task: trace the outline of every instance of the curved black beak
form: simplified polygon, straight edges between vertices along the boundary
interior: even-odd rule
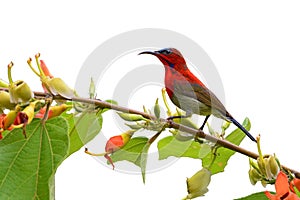
[[[160,55],[162,54],[158,51],[145,51],[138,54],[139,55],[144,54],[148,54],[156,56],[158,59],[162,61],[162,60],[167,63],[168,63],[169,66],[173,65],[171,66],[175,65],[173,64],[164,57]]]
[[[150,51],[145,51],[140,53],[137,55],[146,54],[157,55],[157,52],[155,50],[154,52]]]

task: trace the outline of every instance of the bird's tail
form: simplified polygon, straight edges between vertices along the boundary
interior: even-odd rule
[[[248,136],[252,141],[257,142],[255,138],[244,128],[241,124],[232,117],[231,116],[227,118],[234,124]]]

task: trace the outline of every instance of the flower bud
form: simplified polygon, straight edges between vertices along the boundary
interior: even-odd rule
[[[160,117],[160,106],[158,102],[158,98],[157,97],[154,107],[154,113],[157,119],[161,118]]]
[[[117,113],[123,120],[128,121],[134,121],[147,120],[147,119],[143,117],[144,116],[138,114],[124,113],[117,112]]]
[[[186,199],[190,199],[195,198],[200,196],[204,196],[204,194],[208,192],[208,190],[207,188],[210,182],[211,178],[211,173],[208,169],[204,168],[203,168],[195,174],[190,178],[187,178],[187,185],[188,195],[184,198]]]
[[[47,77],[52,78],[54,77],[50,72],[45,63],[43,60],[40,60],[40,65],[41,69],[45,76],[49,76]]]
[[[144,126],[143,125],[138,123],[136,124],[129,124],[125,123],[125,125],[132,129],[138,130],[139,129],[143,128]]]
[[[86,153],[93,156],[104,156],[112,166],[114,168],[115,167],[111,158],[109,155],[110,154],[118,150],[128,143],[132,136],[136,130],[129,130],[119,135],[114,136],[109,139],[106,144],[105,149],[105,153],[97,154],[89,152],[87,148],[85,149],[85,153]]]
[[[28,121],[25,123],[28,124],[33,120],[34,116],[34,112],[35,106],[37,101],[33,102],[31,102],[26,108],[25,107],[23,111],[20,112],[26,114],[28,118]]]
[[[250,167],[249,173],[248,171],[250,181],[252,185],[255,185],[257,182],[262,180],[262,178],[260,174],[257,170],[258,169],[256,169],[252,167]]]
[[[271,155],[266,159],[266,173],[267,177],[269,180],[274,179],[276,178],[280,170],[280,166],[278,164],[276,160],[276,157]]]
[[[15,103],[11,103],[10,100],[10,96],[8,92],[4,91],[0,91],[0,108],[8,109],[10,110],[14,109],[16,105]]]
[[[116,135],[118,136],[114,136],[110,138],[107,142],[105,147],[105,151],[108,153],[112,153],[118,150],[119,149],[124,145],[123,139],[121,135]]]
[[[18,112],[16,110],[12,110],[4,117],[3,124],[3,129],[6,130],[13,124],[17,116]]]
[[[52,106],[50,107],[48,113],[48,119],[61,115],[64,111],[70,107],[66,104],[60,104],[62,105]],[[39,111],[35,116],[35,118],[41,118],[41,120],[44,116],[46,111],[46,107],[44,107],[39,110]]]
[[[34,118],[34,114],[35,104],[38,102],[36,101],[34,102],[32,102],[26,107],[21,111],[19,112],[18,113],[14,121],[14,126],[15,128],[19,128],[25,126],[30,123],[33,119]]]
[[[96,96],[96,89],[95,84],[93,78],[91,78],[89,89],[89,93],[90,99],[94,99]]]
[[[128,130],[120,135],[114,136],[109,139],[106,144],[105,148],[106,154],[104,156],[109,162],[113,167],[113,170],[115,167],[111,158],[108,154],[110,154],[118,150],[124,146],[126,144],[127,144],[130,139],[135,131],[136,130]]]
[[[107,142],[106,144],[105,151],[108,153],[112,153],[116,151],[122,147],[126,144],[127,144],[130,139],[135,131],[136,130],[129,130],[119,135],[111,137]]]
[[[222,124],[222,128],[221,126],[222,130],[226,131],[224,130],[228,129],[231,123],[226,121]]]
[[[29,100],[33,98],[33,93],[28,85],[23,81],[22,80],[18,80],[9,85],[9,89],[10,99],[11,103],[25,103],[29,101]]]
[[[265,167],[266,163],[265,165],[266,161],[267,163],[266,158],[260,157],[257,158],[257,163],[261,172],[262,175],[265,176],[266,176],[266,165]]]

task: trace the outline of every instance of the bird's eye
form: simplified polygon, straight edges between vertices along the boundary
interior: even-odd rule
[[[172,54],[171,53],[173,52],[169,49],[164,49],[159,52],[166,55]]]

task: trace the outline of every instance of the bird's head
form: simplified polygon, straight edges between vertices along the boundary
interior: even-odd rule
[[[156,51],[145,51],[138,54],[150,54],[155,56],[162,62],[165,67],[175,68],[177,70],[176,68],[179,67],[186,66],[186,63],[182,55],[177,49],[173,48],[166,48]]]

